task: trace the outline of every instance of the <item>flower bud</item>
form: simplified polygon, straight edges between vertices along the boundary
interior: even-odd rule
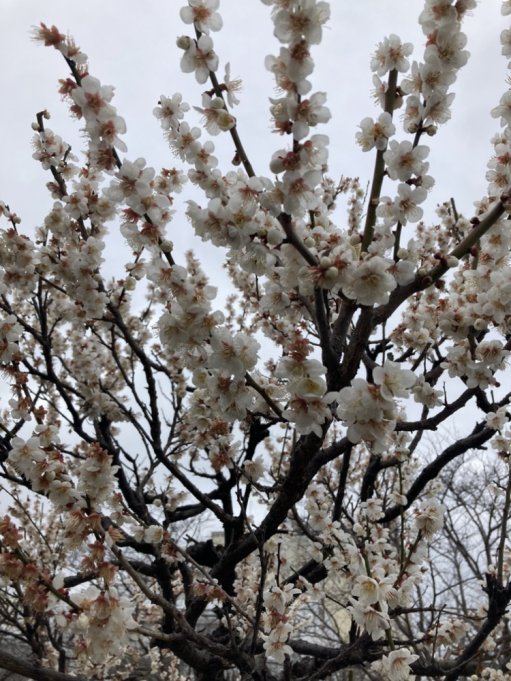
[[[283,234],[279,229],[275,227],[271,227],[266,234],[266,239],[268,244],[272,246],[276,246],[280,244],[283,240]]]
[[[170,252],[172,251],[174,246],[172,241],[165,239],[161,241],[160,246],[161,250],[166,253]]]
[[[487,327],[487,323],[484,319],[480,318],[479,318],[474,321],[473,326],[476,331],[482,331],[486,329]]]
[[[192,41],[190,37],[186,36],[182,35],[184,36],[179,36],[176,41],[176,43],[177,47],[185,51],[189,49],[191,45]]]

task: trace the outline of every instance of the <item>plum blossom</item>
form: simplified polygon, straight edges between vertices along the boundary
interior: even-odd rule
[[[183,160],[193,163],[201,151],[201,144],[198,139],[201,135],[201,129],[197,127],[190,128],[188,122],[184,121],[180,124],[176,133],[169,136],[169,142],[171,147],[177,156]]]
[[[279,56],[275,57],[270,55],[265,58],[265,65],[267,70],[273,73],[278,87],[285,92],[296,93],[302,95],[308,94],[312,86],[307,76],[311,74],[313,70],[313,61],[306,52],[300,56],[299,60],[293,58],[290,52],[287,48],[281,48]]]
[[[71,96],[76,106],[80,108],[76,111],[87,119],[92,116],[95,116],[101,120],[109,117],[111,113],[111,108],[107,105],[113,97],[114,89],[112,86],[102,86],[99,80],[93,76],[87,75],[82,78],[79,86],[74,88],[71,92]]]
[[[17,342],[22,332],[21,327],[17,322],[14,315],[8,315],[0,321],[0,364],[8,364],[13,358],[18,349]]]
[[[415,385],[416,377],[412,371],[403,369],[399,363],[387,360],[382,367],[376,367],[373,371],[373,377],[374,383],[380,387],[380,393],[383,398],[389,400],[400,397],[403,398],[408,397],[410,389]]]
[[[376,452],[384,451],[388,437],[395,427],[396,409],[394,402],[383,398],[378,386],[367,383],[364,379],[354,378],[349,387],[342,388],[339,393],[337,415],[347,426],[347,436],[350,442],[356,443],[362,440],[369,442]]]
[[[377,45],[377,49],[371,61],[371,69],[380,77],[384,75],[392,69],[396,69],[400,72],[406,72],[409,67],[409,63],[406,57],[410,55],[413,50],[412,43],[402,43],[400,37],[394,34],[392,34]]]
[[[203,115],[206,130],[212,135],[216,135],[223,131],[227,131],[234,127],[236,123],[235,117],[226,110],[223,99],[219,97],[212,97],[206,93],[202,96],[202,107],[194,107],[194,109]]]
[[[111,146],[116,147],[123,152],[127,151],[127,147],[118,135],[126,133],[126,125],[124,119],[118,115],[116,109],[109,103],[113,97],[114,88],[110,86],[102,86],[99,80],[90,75],[86,75],[81,78],[79,85],[70,89],[69,96],[73,102],[72,111],[76,116],[85,118],[86,124],[85,128],[91,139],[94,148],[96,165],[110,170],[112,165],[112,157]]]
[[[370,605],[361,606],[357,601],[351,599],[353,604],[347,607],[356,625],[369,634],[374,641],[379,640],[384,634],[390,623],[387,615]]]
[[[385,611],[386,605],[386,595],[392,587],[391,579],[385,578],[380,580],[364,575],[357,575],[352,593],[357,599],[358,603],[362,606],[372,605],[378,603],[383,611]]]
[[[283,664],[285,660],[286,655],[291,655],[293,651],[291,647],[286,642],[290,632],[292,631],[292,627],[289,625],[282,625],[270,632],[270,634],[266,636],[263,646],[267,656],[279,664]]]
[[[487,425],[495,430],[502,431],[505,425],[509,422],[509,418],[507,412],[507,406],[498,408],[496,412],[489,412],[487,416],[486,421]]]
[[[69,147],[64,142],[61,137],[57,135],[49,128],[44,128],[46,129],[33,137],[33,145],[35,149],[32,157],[41,163],[42,167],[46,170],[53,167],[63,171],[65,164],[65,159],[70,160],[77,160],[74,156],[69,157]]]
[[[297,171],[290,171],[285,173],[282,182],[282,188],[284,195],[284,210],[291,215],[301,216],[307,211],[313,210],[318,206],[319,200],[314,190],[321,180],[321,170],[309,170],[304,173]]]
[[[430,33],[437,28],[454,25],[457,20],[457,8],[448,0],[428,0],[423,10],[420,14],[418,20],[422,27],[424,32]]]
[[[441,92],[434,92],[426,101],[423,112],[424,124],[436,123],[437,124],[442,124],[448,121],[451,116],[450,107],[455,98],[455,93],[445,94]]]
[[[0,362],[13,388],[5,427],[8,470],[64,517],[63,546],[86,554],[76,574],[92,574],[103,590],[78,585],[62,591],[77,607],[64,600],[59,620],[94,664],[102,665],[107,655],[123,661],[135,612],[142,613],[135,646],[158,638],[162,606],[175,625],[176,654],[189,653],[190,627],[198,624],[201,665],[219,654],[228,666],[241,660],[242,670],[286,665],[310,630],[302,606],[315,615],[323,596],[341,606],[355,655],[373,667],[381,681],[406,681],[431,658],[429,645],[445,646],[462,638],[464,627],[446,622],[446,610],[434,603],[435,627],[420,638],[421,661],[403,646],[399,617],[421,618],[413,594],[427,593],[427,542],[441,529],[445,507],[432,496],[441,490],[440,475],[417,500],[414,490],[423,469],[410,428],[417,434],[456,407],[456,392],[495,386],[495,395],[476,395],[495,446],[508,453],[511,446],[503,385],[494,376],[505,367],[511,330],[510,237],[506,191],[511,185],[511,103],[505,95],[492,114],[507,127],[493,139],[495,153],[488,167],[489,196],[479,203],[472,223],[448,203],[434,229],[417,224],[415,241],[394,225],[420,221],[430,179],[426,147],[415,144],[449,118],[453,94],[448,91],[467,55],[459,21],[475,0],[425,0],[420,20],[427,37],[424,64],[413,63],[408,79],[399,84],[395,106],[405,101],[404,125],[416,141],[397,142],[391,113],[361,120],[356,140],[364,151],[377,149],[379,181],[396,180],[395,196],[375,197],[367,211],[363,184],[353,178],[327,179],[328,138],[310,131],[330,119],[325,93],[311,89],[312,46],[318,43],[331,10],[323,0],[262,0],[273,7],[274,32],[283,48],[266,62],[282,93],[270,101],[275,127],[290,144],[274,153],[269,167],[275,178],[255,177],[239,144],[229,167],[220,167],[213,144],[187,123],[182,95],[162,96],[154,111],[172,151],[189,167],[152,170],[142,158],[121,161],[111,147],[122,149],[125,124],[112,105],[113,91],[88,73],[83,54],[55,27],[38,29],[37,38],[61,51],[76,67],[62,86],[76,116],[84,118],[89,147],[83,169],[75,165],[66,143],[38,122],[34,156],[51,175],[52,206],[33,241],[17,232],[16,216],[0,201],[9,229],[0,233],[0,291],[4,313],[0,325]],[[181,254],[179,225],[171,243],[164,231],[186,176],[207,199],[188,200],[186,213],[197,236],[219,248],[238,297],[226,299],[225,316],[211,305],[216,295],[194,257]],[[190,0],[179,14],[198,36],[178,38],[182,69],[204,84],[219,64],[209,32],[220,29],[219,0]],[[205,510],[224,531],[226,544],[210,562],[186,565],[169,538],[182,520],[204,517]],[[220,650],[230,642],[214,640],[201,604],[225,594],[207,576],[210,569],[229,580],[231,645],[247,642],[242,657]],[[224,104],[235,105],[237,85],[226,66],[225,81],[202,95],[202,127],[213,135],[233,128],[236,121]],[[379,45],[371,64],[380,104],[388,86],[380,80],[391,70],[406,71],[412,47],[393,34]],[[116,279],[102,279],[105,221],[122,214],[121,231],[134,251]],[[35,571],[5,549],[9,523],[0,519],[0,579]],[[125,554],[134,588],[146,584],[132,605],[110,586],[117,565],[122,571]],[[459,246],[496,206],[505,216],[464,255]],[[401,400],[412,397],[423,406],[420,427],[406,415]],[[437,657],[438,674],[461,650],[461,643]],[[136,283],[145,278],[146,299],[130,308]],[[173,578],[167,593],[146,575],[166,576]],[[258,340],[263,333],[276,351],[269,360]],[[381,644],[361,647],[355,639],[366,632]],[[306,581],[324,568],[331,573],[320,585]],[[504,56],[511,57],[510,31],[501,37]],[[336,213],[341,199],[349,203],[346,223]],[[467,641],[481,618],[467,617]],[[266,504],[263,523],[248,513]],[[66,578],[51,576],[55,590],[63,589]],[[59,442],[61,428],[74,432],[66,443]],[[23,318],[30,305],[37,312],[33,322]],[[105,562],[107,553],[116,553],[116,565]],[[317,661],[305,661],[304,669],[318,669]],[[296,533],[305,544],[292,551]],[[393,313],[408,303],[401,321]],[[452,268],[446,277],[434,279],[446,267]],[[198,617],[186,618],[189,603]],[[497,640],[489,636],[485,656]],[[112,677],[106,666],[95,675]],[[506,546],[504,571],[511,565]],[[109,155],[111,165],[94,160]],[[369,229],[361,233],[366,211]]]
[[[381,197],[377,210],[377,215],[383,219],[387,225],[393,225],[399,222],[404,225],[408,222],[417,222],[422,218],[423,210],[418,204],[424,202],[427,197],[427,190],[423,187],[417,187],[413,188],[409,185],[401,182],[398,186],[398,195],[393,200],[389,197],[385,196]]]
[[[410,674],[411,673],[410,666],[419,656],[411,653],[408,649],[403,648],[391,651],[388,655],[384,655],[381,660],[381,669],[384,674],[387,681],[407,681],[413,678]]]
[[[431,37],[426,47],[424,56],[426,63],[431,59],[439,58],[445,69],[458,69],[465,65],[469,57],[469,52],[463,49],[467,42],[467,36],[458,29],[453,30],[450,25],[438,29]]]
[[[511,90],[507,90],[502,96],[500,100],[499,105],[491,110],[492,117],[496,118],[500,118],[500,122],[502,126],[511,124]]]
[[[93,139],[98,138],[103,142],[118,149],[123,152],[127,152],[127,146],[119,137],[120,134],[124,134],[127,129],[124,119],[120,116],[112,115],[108,120],[102,121],[97,121],[89,120],[86,125],[85,129]]]
[[[163,539],[163,528],[157,525],[152,525],[145,529],[143,536],[143,540],[146,542],[156,544],[160,544]]]
[[[274,34],[282,43],[291,43],[303,38],[310,44],[320,44],[322,36],[322,26],[327,22],[330,17],[330,8],[327,2],[312,0],[305,0],[293,7],[284,7],[274,15]]]
[[[182,101],[182,95],[178,93],[171,97],[161,96],[157,106],[153,110],[154,116],[161,121],[161,126],[164,130],[177,129],[181,120],[183,119],[185,112],[189,110],[189,105],[185,102]]]
[[[115,485],[115,473],[119,470],[118,466],[112,465],[112,457],[98,445],[94,443],[89,446],[86,457],[81,464],[80,469],[79,481],[77,488],[80,493],[89,500],[91,504],[97,506],[111,498]]]
[[[369,117],[363,119],[360,124],[361,131],[356,134],[356,141],[361,147],[363,151],[370,151],[373,147],[381,151],[386,149],[388,140],[395,132],[395,127],[392,121],[391,115],[387,112],[383,112],[378,118],[376,122]]]
[[[511,57],[511,30],[503,30],[500,37],[502,49],[501,47],[501,54],[507,57]],[[508,66],[509,69],[509,63]]]
[[[299,140],[307,136],[310,132],[310,128],[322,123],[326,123],[330,120],[331,116],[330,110],[324,104],[326,100],[326,93],[318,92],[306,99],[302,99],[296,108],[292,115],[293,121],[293,135],[294,139]]]
[[[210,30],[217,31],[221,29],[223,24],[220,14],[216,11],[219,6],[219,0],[188,0],[188,6],[181,8],[180,13],[180,17],[185,24],[194,24],[197,29],[202,33],[209,33]]]
[[[263,458],[260,456],[258,456],[252,460],[245,460],[243,463],[243,474],[246,479],[252,483],[257,482],[264,474],[265,468]]]
[[[181,62],[181,68],[184,73],[190,73],[194,72],[196,79],[199,84],[203,84],[207,81],[210,72],[216,71],[218,67],[218,57],[213,49],[213,42],[209,35],[203,34],[196,40],[185,37],[178,39],[178,47],[182,48],[184,52]]]
[[[136,197],[136,196],[143,197],[148,196],[151,192],[150,184],[154,177],[155,173],[154,169],[146,166],[146,162],[144,158],[139,158],[132,162],[124,160],[119,170],[116,174],[117,179],[112,182],[107,194],[117,201],[121,198]]]
[[[319,437],[323,436],[321,425],[331,417],[331,410],[329,405],[337,399],[337,392],[326,392],[326,384],[323,379],[314,379],[307,377],[293,383],[289,386],[291,397],[288,408],[284,410],[283,416],[295,424],[298,432],[303,433],[313,432]]]
[[[403,80],[401,87],[405,93],[422,93],[423,97],[427,99],[436,92],[446,93],[449,87],[456,79],[456,72],[452,69],[447,69],[438,56],[434,54],[430,54],[427,62],[421,63],[413,62],[410,75],[407,79]]]
[[[316,92],[308,98],[298,101],[295,95],[285,97],[278,99],[270,99],[271,104],[270,110],[275,121],[275,125],[277,132],[286,133],[292,132],[295,140],[301,140],[309,134],[310,128],[322,123],[329,122],[331,115],[330,110],[324,104],[326,100],[326,94],[322,92]]]
[[[212,353],[208,359],[208,364],[221,372],[241,377],[255,365],[259,348],[259,343],[254,339],[242,333],[238,333],[234,336],[226,329],[213,329],[211,336],[211,345]]]
[[[67,59],[71,59],[77,66],[84,66],[87,62],[87,55],[81,51],[72,38],[61,33],[55,25],[48,27],[45,23],[41,22],[37,28],[35,26],[32,33],[34,40],[42,42],[45,46],[52,46],[59,51]]]
[[[229,106],[233,107],[239,104],[239,99],[237,98],[235,93],[242,89],[242,82],[240,78],[231,79],[230,72],[230,64],[228,61],[225,65],[224,75],[224,79],[223,83],[221,87],[224,92]]]
[[[398,179],[404,182],[410,179],[412,175],[421,176],[427,171],[428,164],[423,160],[429,155],[429,148],[424,145],[413,146],[411,142],[407,140],[399,143],[395,140],[391,140],[387,149],[384,154],[384,159],[387,165],[387,172],[390,178],[394,180]]]
[[[424,405],[429,408],[433,408],[442,404],[443,398],[443,394],[441,390],[437,390],[426,381],[423,376],[420,376],[417,381],[412,390],[415,401]]]
[[[300,594],[300,590],[296,588],[289,582],[285,587],[281,588],[274,585],[271,589],[264,592],[263,600],[266,611],[263,617],[265,631],[269,630],[269,634],[264,634],[264,643],[263,645],[266,655],[277,662],[283,663],[286,655],[292,655],[292,649],[287,643],[289,636],[292,632],[293,628],[287,620],[286,612],[287,613],[290,605],[295,597]]]
[[[100,663],[109,655],[121,655],[128,643],[129,637],[129,630],[137,626],[132,616],[134,608],[127,597],[120,597],[115,588],[111,588],[107,591],[100,591],[95,587],[91,586],[76,598],[83,611],[78,621],[73,622],[72,627],[78,635],[84,635],[88,654],[93,662]]]
[[[431,539],[443,526],[445,509],[447,508],[435,498],[431,498],[424,503],[416,512],[415,516],[415,520],[417,528],[426,538]]]
[[[392,264],[389,260],[380,256],[376,255],[362,260],[354,270],[352,279],[344,289],[345,295],[354,300],[361,305],[365,305],[384,304],[388,302],[390,292],[395,289],[397,284],[395,279],[389,271]]]

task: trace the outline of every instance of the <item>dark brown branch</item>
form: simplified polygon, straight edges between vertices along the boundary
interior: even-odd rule
[[[87,681],[85,677],[72,675],[37,666],[23,658],[11,654],[0,648],[0,667],[14,673],[19,674],[35,681]]]
[[[484,423],[478,423],[470,435],[457,441],[448,447],[431,463],[424,468],[415,480],[406,495],[407,499],[406,505],[402,506],[394,506],[387,510],[380,522],[387,523],[399,516],[402,512],[410,507],[425,487],[427,483],[436,478],[442,470],[446,466],[457,457],[467,452],[468,450],[480,447],[490,439],[495,434],[495,430],[486,426]]]

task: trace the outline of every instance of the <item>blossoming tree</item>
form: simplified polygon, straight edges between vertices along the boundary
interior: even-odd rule
[[[193,74],[204,92],[195,113],[179,94],[163,94],[154,111],[178,165],[155,171],[143,158],[131,159],[122,138],[127,126],[112,103],[114,91],[91,72],[86,54],[54,26],[39,25],[34,38],[60,52],[69,70],[59,87],[84,132],[88,148],[80,161],[49,124],[46,110],[34,116],[35,158],[47,172],[53,205],[31,237],[23,231],[14,206],[0,202],[0,364],[13,395],[1,413],[0,472],[5,497],[0,524],[1,635],[30,645],[32,660],[0,646],[0,667],[40,680],[117,679],[385,679],[511,679],[509,625],[511,554],[507,526],[511,503],[509,393],[503,374],[511,346],[510,190],[511,180],[511,90],[491,112],[500,123],[488,168],[488,192],[466,218],[448,196],[433,222],[421,220],[431,186],[426,140],[449,118],[457,72],[468,60],[462,22],[476,0],[425,0],[419,19],[427,45],[417,61],[408,60],[413,47],[393,34],[381,41],[371,61],[380,115],[362,120],[356,138],[363,152],[374,153],[374,172],[367,195],[357,179],[328,177],[328,139],[321,126],[331,118],[324,92],[314,92],[314,57],[330,12],[323,0],[268,0],[280,50],[265,60],[280,92],[269,108],[280,143],[269,151],[269,168],[254,170],[234,114],[239,83],[221,74],[212,35],[223,27],[217,0],[189,0],[179,13],[189,32],[178,38],[183,72]],[[235,292],[222,303],[207,276],[208,263],[173,248],[174,205],[186,182],[191,190],[185,213],[195,233],[218,249]],[[114,280],[104,273],[106,231],[120,231],[132,255]],[[453,423],[460,432],[429,453],[428,433]],[[232,149],[232,166],[219,170],[212,135]],[[502,54],[511,58],[511,30],[502,31]],[[137,672],[140,659],[149,660],[151,671]],[[511,15],[511,0],[504,1],[501,14]]]

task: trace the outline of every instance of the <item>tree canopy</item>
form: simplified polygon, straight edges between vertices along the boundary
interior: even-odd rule
[[[508,526],[511,501],[511,416],[506,368],[511,348],[511,198],[511,89],[490,107],[497,128],[488,154],[487,195],[475,198],[475,214],[464,216],[448,191],[434,214],[427,201],[434,182],[427,158],[439,127],[449,122],[458,73],[469,61],[463,22],[476,0],[425,0],[418,19],[426,45],[413,61],[412,46],[393,33],[381,40],[370,60],[378,115],[363,118],[355,135],[362,152],[374,155],[373,177],[329,176],[328,95],[314,88],[314,60],[331,13],[324,0],[266,0],[276,52],[265,59],[278,91],[271,94],[267,169],[254,168],[235,111],[243,105],[240,84],[215,51],[214,34],[223,27],[218,0],[190,0],[179,12],[186,33],[177,37],[182,71],[196,77],[198,98],[192,107],[179,93],[162,94],[154,111],[169,149],[169,165],[156,171],[145,158],[130,158],[124,138],[127,124],[114,105],[114,87],[102,83],[82,49],[54,25],[39,24],[32,37],[59,52],[67,68],[58,88],[83,134],[85,150],[80,155],[50,127],[50,112],[40,109],[34,116],[34,158],[46,173],[53,206],[37,226],[21,226],[22,208],[0,201],[0,366],[10,392],[0,414],[0,669],[43,681],[116,680],[235,680],[246,681],[457,679],[511,681],[509,618],[511,555]],[[188,228],[211,247],[216,259],[174,247],[173,233]],[[120,239],[128,245],[127,258],[113,278],[108,273]],[[208,276],[220,260],[229,279],[231,290]],[[231,152],[231,164],[221,169],[212,137]],[[511,58],[511,29],[500,36],[503,57]],[[511,15],[511,0],[503,1],[502,16]]]

